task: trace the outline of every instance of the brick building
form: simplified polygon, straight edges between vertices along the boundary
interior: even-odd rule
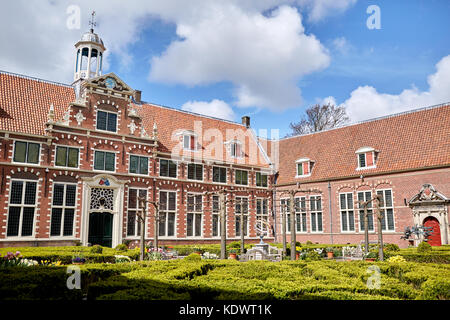
[[[296,194],[297,239],[301,242],[311,241],[321,243],[355,243],[363,239],[357,202],[376,194],[383,195],[384,229],[384,241],[406,246],[407,242],[400,239],[405,227],[424,223],[436,229],[432,242],[437,245],[449,243],[450,151],[450,105],[443,105],[387,117],[313,134],[272,141],[258,138],[250,127],[250,118],[243,116],[241,124],[178,110],[141,101],[141,92],[131,88],[113,73],[102,75],[102,60],[105,47],[99,36],[91,29],[77,42],[73,84],[68,85],[0,71],[0,246],[94,244],[113,246],[128,241],[138,241],[141,232],[137,217],[139,196],[155,203],[159,207],[158,232],[162,244],[193,243],[216,243],[220,242],[219,203],[215,191],[231,190],[226,208],[228,241],[240,240],[241,213],[243,211],[246,241],[258,241],[256,221],[267,220],[275,230],[266,238],[281,241],[281,204],[287,203],[282,190],[295,187],[318,189],[313,193]],[[150,214],[145,225],[146,239],[154,239],[154,216]],[[369,227],[371,238],[376,239],[376,225],[371,217]],[[153,205],[148,202],[146,209],[153,214]]]

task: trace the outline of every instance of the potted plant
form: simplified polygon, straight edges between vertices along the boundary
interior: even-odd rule
[[[332,247],[328,247],[327,249],[326,247],[327,257],[329,259],[333,259],[334,255],[334,251]]]
[[[237,257],[237,250],[235,249],[230,249],[229,252],[229,258],[234,259],[238,258]]]
[[[82,254],[77,254],[79,255],[74,255],[72,258],[72,264],[79,265],[85,264],[86,260]]]
[[[194,253],[199,254],[197,255],[201,255],[202,253],[202,251],[200,247],[196,246],[193,248]]]
[[[302,251],[301,247],[296,247],[296,260],[299,260],[301,251]]]
[[[370,252],[365,256],[365,260],[368,261],[375,261],[377,257],[377,253],[372,251]]]

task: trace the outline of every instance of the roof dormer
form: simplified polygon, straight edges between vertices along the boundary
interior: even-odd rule
[[[379,152],[372,147],[368,147],[366,146],[360,148],[355,152],[357,156],[357,163],[358,165],[357,170],[360,169],[365,169],[376,168],[376,162],[378,153]]]
[[[232,140],[225,142],[226,147],[228,152],[232,158],[241,158],[245,155],[244,154],[242,150],[242,143],[238,140],[234,139],[236,140]]]
[[[296,173],[296,178],[309,177],[313,168],[314,164],[314,161],[308,158],[301,158],[297,160],[296,161],[296,169],[297,175]]]

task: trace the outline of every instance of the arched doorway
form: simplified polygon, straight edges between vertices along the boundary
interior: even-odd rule
[[[112,247],[112,240],[113,220],[113,216],[111,213],[103,212],[91,212],[89,218],[89,231],[88,242],[92,245],[100,245],[106,247]]]
[[[436,218],[432,217],[428,217],[424,219],[423,224],[426,227],[432,227],[432,233],[429,237],[428,239],[428,243],[433,246],[441,246],[441,235],[439,222]]]

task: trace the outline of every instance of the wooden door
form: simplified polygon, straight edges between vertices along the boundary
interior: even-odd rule
[[[424,221],[423,225],[426,227],[432,227],[432,233],[429,237],[428,239],[428,243],[432,246],[441,246],[441,236],[439,223],[437,219],[433,217],[427,217]]]

